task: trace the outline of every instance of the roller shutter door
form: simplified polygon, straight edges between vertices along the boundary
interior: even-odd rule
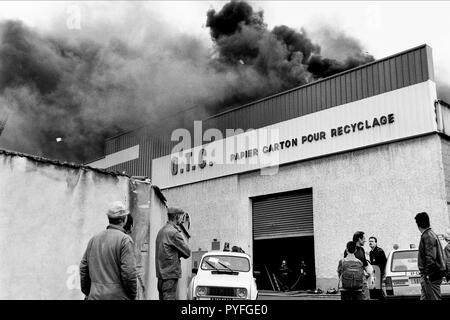
[[[262,197],[253,198],[252,208],[253,210],[253,236],[254,240],[289,237],[306,236],[313,235],[313,212],[312,189],[305,189],[299,191],[280,194]]]

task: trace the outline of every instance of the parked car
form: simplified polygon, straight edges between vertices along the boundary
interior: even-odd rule
[[[418,251],[417,247],[412,249],[399,249],[391,251],[388,256],[385,272],[385,276],[382,283],[382,288],[386,298],[413,298],[418,299],[421,295],[420,275],[417,264],[418,256]],[[450,298],[450,285],[444,278],[441,287],[441,291],[443,298]]]
[[[188,290],[188,300],[256,300],[258,293],[256,283],[253,272],[250,256],[244,253],[234,252],[212,251],[204,254],[200,261],[198,270],[192,269],[196,274],[191,281]]]

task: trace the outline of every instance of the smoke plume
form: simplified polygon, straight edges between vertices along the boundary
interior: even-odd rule
[[[265,78],[269,85],[267,89],[268,93],[291,88],[319,78],[326,77],[374,60],[373,56],[365,54],[358,42],[351,38],[340,35],[341,51],[347,50],[350,54],[342,61],[322,57],[320,46],[312,41],[304,29],[297,31],[289,27],[282,25],[269,30],[264,22],[262,11],[254,12],[252,8],[248,3],[241,1],[233,1],[228,3],[218,12],[212,9],[207,14],[207,25],[211,30],[211,36],[214,42],[219,62],[229,66],[234,66],[240,63],[253,70]],[[348,51],[347,46],[352,48]]]
[[[103,142],[105,138],[150,123],[152,134],[157,135],[196,119],[200,119],[218,111],[331,75],[373,60],[372,56],[365,54],[358,42],[345,36],[340,44],[344,50],[346,41],[351,49],[341,60],[321,56],[321,47],[312,40],[304,29],[298,31],[286,26],[278,26],[269,31],[262,11],[255,12],[247,2],[231,1],[217,12],[213,9],[207,12],[206,24],[210,31],[212,43],[205,43],[197,38],[176,30],[169,24],[161,21],[139,3],[122,4],[120,23],[110,23],[108,19],[96,20],[97,15],[92,15],[79,31],[64,30],[60,27],[51,32],[31,28],[18,21],[0,21],[0,112],[7,121],[0,138],[0,147],[68,161],[85,161],[103,154]],[[62,142],[57,142],[55,138],[62,138]]]

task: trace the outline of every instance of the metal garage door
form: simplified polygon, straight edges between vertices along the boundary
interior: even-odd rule
[[[298,191],[261,197],[253,198],[253,234],[254,240],[274,238],[305,236],[313,235],[313,212],[312,189],[304,189]]]

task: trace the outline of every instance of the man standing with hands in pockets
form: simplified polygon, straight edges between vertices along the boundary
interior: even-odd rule
[[[440,242],[437,236],[430,227],[430,220],[428,214],[425,212],[420,212],[415,217],[416,223],[421,234],[421,237],[418,252],[418,266],[421,276],[421,300],[441,300],[441,284],[446,268],[442,250]]]

